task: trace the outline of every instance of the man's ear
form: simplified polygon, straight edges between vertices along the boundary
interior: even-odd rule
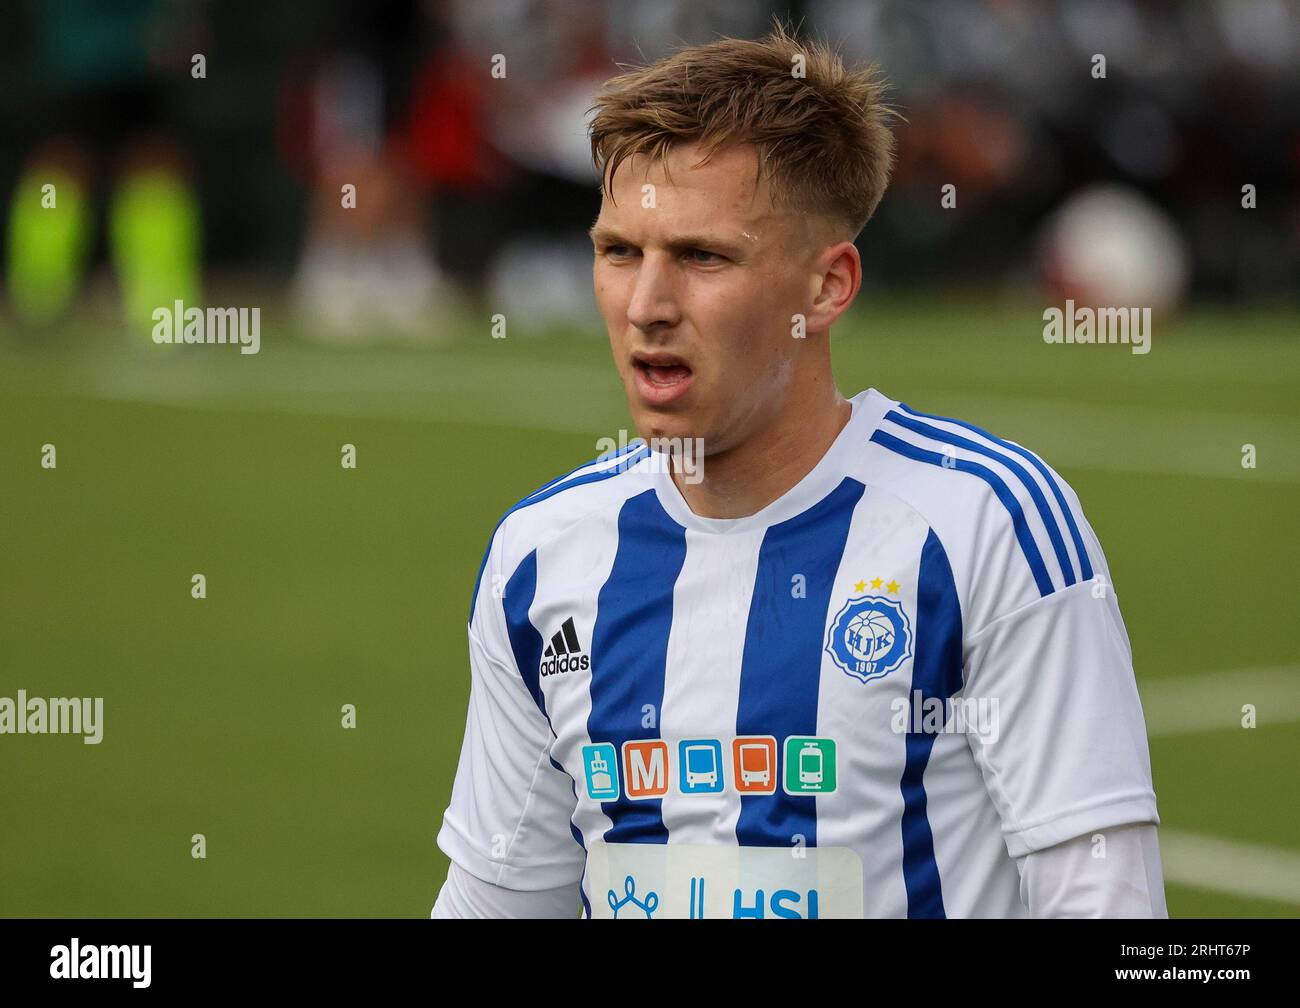
[[[813,296],[806,326],[811,333],[825,331],[851,306],[861,288],[862,274],[860,255],[853,241],[842,240],[828,247],[817,256],[814,263],[815,275]]]

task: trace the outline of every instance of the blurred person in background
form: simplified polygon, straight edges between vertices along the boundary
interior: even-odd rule
[[[128,326],[148,337],[153,309],[180,299],[192,305],[201,297],[201,211],[190,181],[188,159],[170,132],[168,75],[186,72],[190,58],[179,42],[197,26],[181,17],[193,9],[156,0],[128,0],[110,5],[85,0],[44,0],[27,4],[25,26],[30,39],[30,71],[43,88],[40,120],[44,134],[26,161],[10,203],[7,233],[7,287],[11,309],[19,321],[38,328],[52,325],[67,314],[80,294],[87,269],[97,261],[101,244],[106,244]]]
[[[584,229],[598,210],[599,200],[586,146],[584,118],[610,56],[606,42],[606,4],[514,3],[491,0],[447,4],[447,46],[429,56],[418,79],[408,125],[409,152],[417,171],[437,193],[439,261],[493,313],[500,312],[526,328],[594,321],[588,288],[589,251]]]
[[[319,340],[358,343],[377,339],[428,340],[440,331],[430,317],[450,296],[430,248],[428,191],[437,174],[422,178],[411,158],[406,122],[412,76],[427,27],[421,4],[406,0],[371,5],[343,4],[330,10],[320,51],[290,73],[282,94],[278,142],[283,164],[311,191],[305,236],[293,283],[294,302],[306,335]],[[456,138],[454,115],[439,122],[449,141]]]

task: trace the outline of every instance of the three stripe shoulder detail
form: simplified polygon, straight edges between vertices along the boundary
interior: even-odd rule
[[[1017,539],[1041,596],[1054,591],[1054,582],[1029,520],[1034,515],[1046,534],[1049,550],[1065,586],[1093,579],[1093,569],[1076,517],[1057,477],[1038,456],[1019,445],[996,436],[963,421],[924,413],[900,404],[882,418],[900,430],[896,434],[878,426],[869,440],[891,452],[913,461],[974,476],[984,482],[1007,511]]]
[[[650,455],[650,447],[638,439],[616,452],[582,464],[570,472],[550,482],[523,498],[505,512],[495,526],[476,578],[471,598],[470,615],[471,623],[479,592],[483,573],[495,539],[501,527],[510,516],[521,510],[549,499],[567,490],[612,478],[626,472]]]

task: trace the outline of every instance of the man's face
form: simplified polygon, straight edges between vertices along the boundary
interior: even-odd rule
[[[619,166],[591,233],[595,247],[594,288],[637,432],[644,438],[702,438],[706,455],[727,450],[768,425],[786,409],[798,359],[809,341],[794,337],[792,315],[807,312],[817,289],[819,245],[812,225],[792,212],[772,209],[768,180],[756,181],[757,152],[750,144],[719,149],[707,164],[695,167],[702,154],[697,145],[676,145],[669,153],[667,174],[657,159],[630,157]]]

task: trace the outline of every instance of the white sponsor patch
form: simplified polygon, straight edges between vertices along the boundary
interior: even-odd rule
[[[588,850],[587,875],[593,919],[697,919],[742,918],[772,919],[863,918],[863,872],[860,857],[852,848],[752,847],[682,844],[608,844],[596,842]]]

